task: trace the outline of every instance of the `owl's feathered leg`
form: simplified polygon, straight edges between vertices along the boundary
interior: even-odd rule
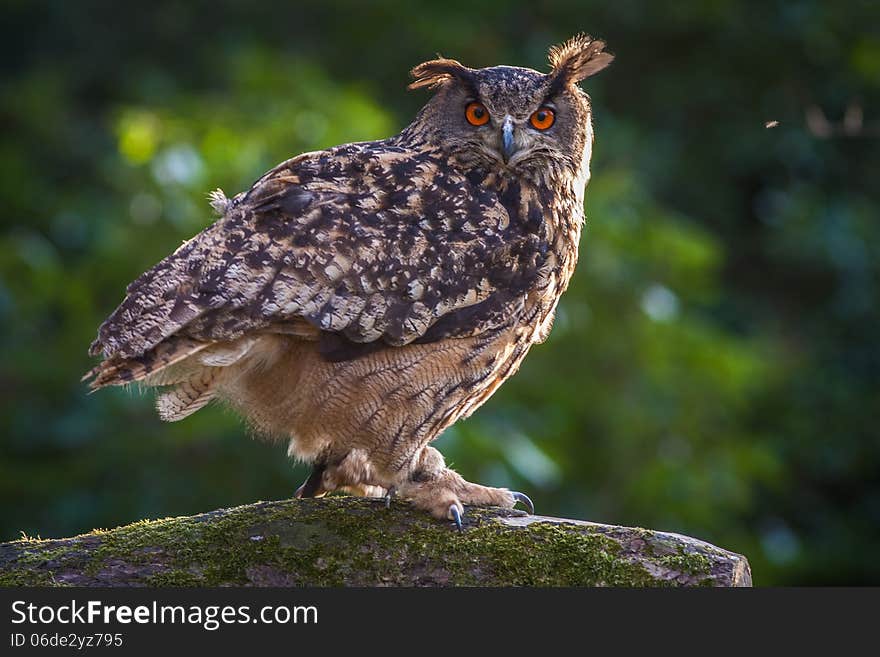
[[[409,481],[399,487],[400,495],[409,499],[418,507],[429,512],[439,519],[446,519],[455,522],[458,529],[462,529],[462,517],[464,513],[464,504],[483,506],[497,506],[510,509],[520,502],[526,505],[531,513],[535,510],[530,499],[524,494],[506,489],[483,486],[466,481],[457,473],[446,466],[442,455],[434,447],[426,446],[422,450],[411,473]]]

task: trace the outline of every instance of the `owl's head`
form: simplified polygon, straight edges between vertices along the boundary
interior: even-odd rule
[[[551,71],[545,74],[531,69],[506,66],[472,69],[450,59],[436,59],[416,66],[411,73],[415,79],[410,88],[433,88],[438,91],[420,114],[415,124],[424,136],[451,154],[465,167],[484,167],[515,175],[542,170],[564,168],[571,176],[587,176],[592,143],[591,112],[589,98],[577,84],[606,67],[614,57],[604,51],[605,43],[580,34],[561,45],[552,47],[549,52]]]

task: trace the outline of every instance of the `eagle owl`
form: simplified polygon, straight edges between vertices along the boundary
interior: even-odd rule
[[[461,524],[464,504],[533,507],[525,494],[470,483],[448,467],[431,442],[456,421],[473,413],[517,370],[530,347],[548,337],[559,297],[565,291],[576,264],[593,138],[590,99],[576,84],[607,66],[612,59],[603,42],[581,35],[549,50],[550,73],[509,66],[473,69],[443,57],[414,67],[412,89],[429,88],[436,92],[410,125],[392,138],[348,144],[296,156],[266,173],[249,190],[229,199],[219,189],[210,198],[220,218],[128,286],[126,298],[102,325],[89,353],[104,359],[86,375],[93,389],[136,382],[159,388],[156,405],[162,420],[178,421],[217,399],[235,408],[262,435],[289,442],[288,454],[314,466],[297,496],[318,496],[339,489],[366,495],[400,495],[435,516]]]

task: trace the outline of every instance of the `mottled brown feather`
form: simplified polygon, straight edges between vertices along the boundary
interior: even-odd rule
[[[91,351],[109,358],[130,358],[143,354],[176,333],[201,341],[231,340],[274,323],[304,319],[322,331],[336,332],[357,343],[381,340],[388,345],[403,345],[423,337],[440,318],[447,318],[443,331],[432,334],[432,339],[481,331],[488,316],[515,310],[542,265],[540,238],[521,223],[511,222],[501,193],[487,193],[462,176],[450,175],[445,157],[431,150],[409,151],[393,146],[392,140],[347,146],[294,158],[257,183],[248,193],[232,201],[226,215],[129,286],[127,298],[101,327]],[[495,225],[470,221],[473,216],[497,217]],[[458,312],[485,302],[479,312]]]

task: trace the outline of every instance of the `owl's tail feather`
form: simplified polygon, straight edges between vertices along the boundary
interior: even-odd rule
[[[96,366],[82,377],[83,382],[89,380],[89,386],[92,391],[111,385],[124,385],[141,381],[170,367],[211,346],[211,343],[180,336],[175,336],[164,341],[144,354],[135,358],[109,358]]]
[[[206,368],[221,368],[234,364],[248,354],[256,339],[249,336],[231,342],[213,343],[180,336],[175,336],[164,341],[146,353],[135,358],[110,358],[99,364],[82,377],[82,381],[88,381],[91,391],[107,386],[140,382],[148,386],[167,386],[187,382],[195,374]]]
[[[156,408],[161,419],[170,422],[178,421],[196,412],[215,398],[217,385],[224,369],[236,363],[248,354],[257,339],[248,337],[228,343],[218,343],[198,351],[195,355],[148,376],[143,381],[148,385],[177,385],[173,389],[158,396],[156,400]]]
[[[222,368],[218,367],[204,367],[190,375],[190,376],[173,389],[158,396],[156,400],[156,408],[161,419],[168,422],[178,421],[196,412],[210,402],[216,395],[215,385]]]
[[[88,372],[82,380],[88,380],[91,391],[107,386],[140,383],[147,386],[174,387],[159,394],[156,400],[156,407],[160,418],[168,422],[180,420],[196,412],[216,397],[217,387],[226,368],[236,363],[246,356],[257,341],[255,337],[244,337],[231,342],[212,343],[174,335],[140,357],[129,359],[107,359]]]

